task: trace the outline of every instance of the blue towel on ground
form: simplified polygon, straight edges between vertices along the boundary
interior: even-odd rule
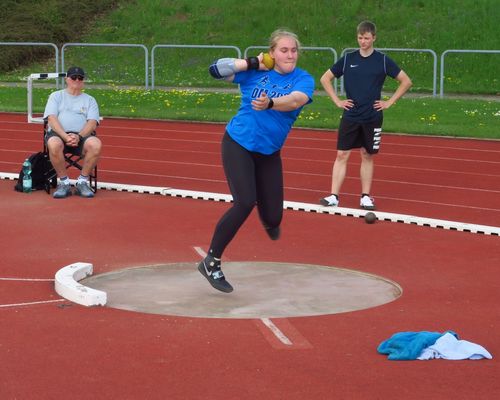
[[[424,349],[432,345],[443,335],[448,332],[458,338],[457,334],[451,331],[441,333],[437,332],[422,331],[420,332],[400,332],[395,334],[388,339],[384,341],[378,346],[377,351],[382,354],[388,354],[388,360],[416,360],[420,355]]]

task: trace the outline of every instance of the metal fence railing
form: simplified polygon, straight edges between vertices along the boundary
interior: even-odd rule
[[[61,51],[61,70],[65,72],[65,57],[64,59],[65,50],[69,47],[111,47],[139,48],[144,50],[144,63],[145,77],[145,81],[144,85],[146,90],[148,89],[148,78],[149,74],[148,59],[148,50],[146,46],[142,44],[123,44],[101,43],[67,43],[62,46]]]
[[[0,42],[0,46],[50,46],[54,48],[55,54],[55,73],[59,73],[59,50],[57,46],[53,43],[45,42]],[[58,80],[56,83],[56,87],[59,87]]]
[[[156,85],[158,62],[158,49],[182,49],[207,50],[228,49],[234,52],[237,58],[246,57],[249,51],[253,49],[259,49],[263,50],[268,49],[268,46],[249,46],[242,52],[238,47],[229,45],[193,45],[171,44],[157,44],[152,47],[150,57],[148,49],[145,45],[141,44],[92,43],[69,43],[63,44],[60,51],[56,45],[52,43],[40,42],[0,42],[0,46],[50,46],[54,48],[55,62],[55,74],[65,70],[65,53],[69,47],[141,48],[144,52],[144,89],[154,89]],[[428,71],[432,76],[432,92],[433,96],[437,96],[438,81],[438,58],[436,52],[430,49],[400,48],[378,48],[376,49],[385,52],[395,52],[420,53],[429,54],[432,58],[432,72]],[[484,50],[450,49],[445,51],[441,54],[440,61],[439,86],[439,96],[444,98],[445,57],[451,53],[470,53],[499,54],[500,50]],[[339,59],[336,49],[329,47],[303,47],[302,50],[307,51],[330,52],[333,59],[331,65],[324,65],[325,70]],[[344,83],[342,78],[338,80],[340,83],[340,94],[344,95]],[[356,50],[356,48],[347,48],[342,50],[340,58],[346,54],[346,52]],[[320,72],[317,65],[314,71],[315,75]],[[336,79],[333,86],[337,92],[337,80]],[[499,92],[500,88],[495,91]]]
[[[155,53],[156,49],[162,48],[171,49],[210,49],[208,50],[224,49],[235,50],[237,58],[241,58],[241,52],[239,48],[235,46],[225,45],[188,45],[166,44],[159,44],[152,47],[151,53],[151,89],[155,89]]]
[[[500,54],[500,50],[472,50],[458,49],[456,50],[448,50],[444,51],[441,55],[441,59],[440,64],[441,65],[440,72],[440,97],[443,98],[444,94],[444,82],[445,64],[444,60],[446,55],[452,53],[472,53],[495,54]]]

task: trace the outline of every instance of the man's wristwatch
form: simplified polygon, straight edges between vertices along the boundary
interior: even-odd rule
[[[78,133],[79,141],[82,141],[83,139],[83,137],[79,134]]]
[[[274,106],[274,102],[272,98],[269,98],[269,102],[267,108],[268,109],[270,109]]]

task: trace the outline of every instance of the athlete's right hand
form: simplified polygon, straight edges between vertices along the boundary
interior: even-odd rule
[[[270,99],[264,91],[259,98],[254,99],[251,103],[254,110],[259,111],[265,110],[267,109],[269,105]]]

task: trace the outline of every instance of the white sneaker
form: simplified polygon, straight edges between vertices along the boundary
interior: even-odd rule
[[[369,196],[365,195],[361,197],[360,202],[360,207],[366,210],[375,210],[375,206],[374,199]]]
[[[320,204],[324,206],[337,206],[339,205],[339,201],[337,196],[333,194],[327,197],[319,199]]]
[[[57,188],[53,195],[53,198],[58,199],[67,198],[65,197],[71,196],[72,192],[71,191],[71,186],[68,182],[68,184],[62,183],[60,182],[57,186]]]

